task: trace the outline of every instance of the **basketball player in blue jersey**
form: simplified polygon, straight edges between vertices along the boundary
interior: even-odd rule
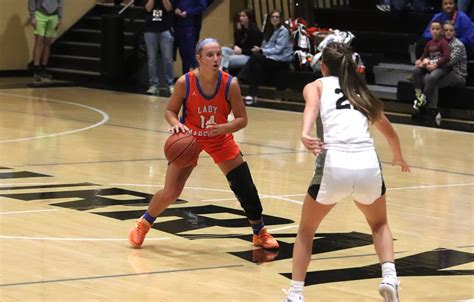
[[[298,232],[293,251],[293,265],[291,287],[284,301],[290,302],[303,301],[304,282],[310,259],[315,232],[323,219],[340,199],[351,194],[357,206],[363,212],[371,229],[376,252],[382,267],[382,280],[379,286],[379,292],[386,302],[398,302],[398,280],[395,267],[392,235],[387,222],[385,188],[380,165],[368,128],[370,122],[385,136],[393,154],[392,164],[401,166],[402,172],[409,172],[409,167],[403,158],[398,136],[391,124],[383,113],[382,102],[370,93],[365,83],[356,72],[357,65],[353,62],[351,49],[340,43],[331,43],[323,50],[321,69],[323,77],[307,85],[303,92],[306,103],[303,118],[301,141],[308,150],[317,156],[315,172],[304,200]],[[316,120],[318,139],[311,135]]]

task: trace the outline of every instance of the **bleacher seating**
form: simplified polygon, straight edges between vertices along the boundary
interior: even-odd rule
[[[393,104],[402,104],[404,109],[399,111],[406,113],[406,109],[413,100],[413,88],[411,83],[403,80],[391,86],[386,82],[382,85],[377,85],[375,69],[392,64],[405,64],[405,69],[412,64],[408,49],[409,45],[417,41],[431,18],[432,14],[419,14],[409,13],[402,15],[383,13],[370,6],[363,9],[360,5],[358,9],[346,7],[326,8],[314,9],[313,13],[315,24],[323,28],[330,28],[351,31],[356,37],[353,41],[352,46],[360,55],[366,67],[366,80],[373,92],[380,97],[386,100],[392,100],[390,109],[396,110]],[[89,85],[100,81],[101,77],[100,63],[100,21],[102,15],[117,11],[118,7],[111,8],[96,6],[53,45],[51,59],[51,70],[55,73],[61,73],[61,78],[73,77],[79,82]],[[284,100],[289,107],[298,105],[297,110],[301,110],[303,102],[301,91],[305,85],[321,76],[319,73],[288,70],[267,76],[258,94],[261,97]],[[443,109],[454,108],[458,110],[474,110],[474,61],[470,61],[468,67],[469,76],[466,88],[449,89],[440,89],[440,105]],[[124,46],[127,56],[127,66],[144,66],[145,63],[129,62],[131,59],[137,61],[139,56],[132,54],[141,48],[134,44],[133,38],[143,25],[142,17],[135,18],[142,9],[138,8],[130,8],[124,17],[126,25]],[[144,81],[145,73],[141,68],[133,74]],[[144,84],[137,80],[127,79],[127,83],[137,86]],[[141,87],[125,87],[128,89],[142,91]],[[277,101],[270,105],[263,105],[270,107],[278,107]],[[472,120],[472,114],[467,114],[468,118]],[[242,90],[245,95],[245,85]]]
[[[426,14],[408,13],[401,15],[380,12],[374,9],[356,9],[338,8],[314,9],[314,22],[320,27],[338,29],[352,32],[356,37],[352,43],[352,47],[361,54],[363,60],[366,65],[366,79],[369,84],[376,83],[374,71],[374,67],[380,68],[376,65],[392,65],[385,63],[405,64],[399,68],[407,71],[413,64],[409,52],[409,45],[417,42],[420,38],[423,31],[431,19],[432,14]],[[439,105],[444,111],[455,110],[474,110],[474,60],[468,63],[469,76],[465,88],[448,88],[440,89],[439,98]],[[393,85],[397,92],[392,99],[396,100],[406,108],[407,104],[413,102],[414,96],[414,90],[411,82],[396,80]],[[298,73],[292,73],[287,89],[299,89],[311,79],[317,78],[317,76],[311,77],[297,76]],[[472,114],[454,114],[455,118],[466,117],[472,120]],[[297,85],[293,85],[298,77],[302,82]]]

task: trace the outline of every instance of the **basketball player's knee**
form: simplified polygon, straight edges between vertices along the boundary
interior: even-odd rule
[[[231,171],[226,175],[231,189],[239,201],[242,207],[246,211],[247,217],[251,220],[256,220],[260,219],[263,211],[257,190],[251,176],[250,171],[246,162],[243,163]]]
[[[378,220],[369,221],[369,225],[371,229],[372,233],[378,233],[386,227],[387,227],[387,220],[385,219],[376,219]]]

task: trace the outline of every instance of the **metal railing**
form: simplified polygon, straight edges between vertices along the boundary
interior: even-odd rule
[[[122,8],[118,13],[120,15],[135,3],[135,1],[133,0],[131,1]]]

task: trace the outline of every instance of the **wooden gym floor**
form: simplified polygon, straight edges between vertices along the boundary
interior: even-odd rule
[[[160,217],[141,249],[130,249],[126,240],[129,230],[146,207],[151,194],[163,186],[166,163],[162,148],[168,128],[163,116],[167,101],[163,98],[73,87],[61,88],[20,88],[0,90],[0,301],[281,301],[284,295],[280,289],[288,287],[291,268],[291,253],[300,213],[301,203],[313,171],[314,158],[298,142],[302,114],[248,107],[249,126],[237,133],[236,138],[249,164],[263,203],[266,223],[282,246],[277,253],[252,248],[250,241],[250,228],[224,177],[207,155],[203,154],[180,199]],[[474,189],[474,138],[472,133],[459,132],[396,124],[406,159],[411,164],[412,173],[404,174],[390,164],[391,157],[388,146],[379,133],[373,132],[386,180],[390,224],[394,235],[398,271],[401,281],[400,301],[474,301]],[[382,301],[377,292],[380,273],[368,226],[349,198],[338,204],[318,230],[305,289],[305,301]]]

